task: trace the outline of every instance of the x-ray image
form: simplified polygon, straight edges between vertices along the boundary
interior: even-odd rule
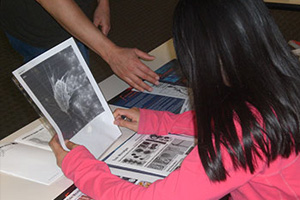
[[[73,136],[97,116],[102,113],[104,109],[82,67],[71,45],[61,51],[48,58],[33,68],[22,74],[23,79],[43,106],[53,119],[60,129],[65,139],[69,139]]]

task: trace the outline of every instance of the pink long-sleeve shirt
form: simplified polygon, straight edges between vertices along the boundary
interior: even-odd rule
[[[78,146],[67,154],[62,163],[62,169],[66,176],[74,181],[75,185],[84,193],[95,199],[108,200],[181,200],[218,199],[231,192],[232,199],[260,199],[264,200],[269,199],[284,199],[289,200],[296,199],[300,199],[300,162],[299,155],[292,154],[286,159],[279,157],[268,167],[266,163],[258,159],[255,173],[251,173],[242,169],[234,170],[231,160],[226,150],[222,150],[223,161],[228,174],[226,181],[218,182],[211,182],[205,172],[200,160],[197,148],[193,149],[183,162],[180,168],[173,172],[165,179],[156,181],[147,188],[130,183],[110,173],[108,166],[103,162],[95,159],[84,146]],[[177,115],[167,112],[145,110],[141,109],[138,134],[153,134],[164,135],[170,133],[174,133],[190,135],[195,135],[194,115],[191,111]],[[238,122],[235,122],[237,133],[241,135],[241,128]]]

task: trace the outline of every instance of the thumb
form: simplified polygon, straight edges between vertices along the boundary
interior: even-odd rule
[[[136,55],[142,59],[146,60],[150,60],[150,61],[155,59],[155,57],[138,49],[135,50]]]
[[[116,124],[122,127],[125,127],[134,131],[137,131],[137,124],[139,124],[135,121],[131,121],[131,122],[124,120],[116,120]]]
[[[79,145],[77,144],[76,144],[68,140],[66,140],[65,143],[68,149],[72,150],[73,149]]]
[[[57,134],[55,134],[52,138],[49,143],[49,145],[53,151],[54,152],[58,152],[62,150],[63,150],[63,149],[60,144],[59,141]]]

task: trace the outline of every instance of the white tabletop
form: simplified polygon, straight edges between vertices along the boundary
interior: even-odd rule
[[[59,195],[66,189],[73,184],[71,181],[64,177],[61,178],[52,184],[48,186],[41,184],[16,177],[2,173],[0,173],[0,200],[41,200],[51,200],[55,198]],[[173,40],[169,40],[149,53],[157,58],[153,61],[145,61],[144,63],[154,70],[158,69],[158,68],[176,57],[173,46]],[[113,75],[99,83],[100,88],[104,95],[107,100],[109,100],[124,90],[129,87],[126,83],[120,80],[117,76]],[[19,136],[26,132],[35,128],[41,124],[41,121],[38,119],[0,141],[0,144],[11,142]],[[123,134],[121,138],[111,147],[103,157],[108,153],[113,150],[132,134],[132,132],[126,129],[121,129]]]
[[[267,3],[274,3],[285,4],[296,5],[300,5],[300,0],[263,0]]]

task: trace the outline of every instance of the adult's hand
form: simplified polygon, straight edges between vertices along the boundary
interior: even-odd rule
[[[94,13],[93,22],[96,27],[101,27],[101,30],[104,35],[107,36],[109,32],[111,27],[110,20],[110,11],[109,4],[108,0],[98,0],[98,4],[97,8],[96,8]]]
[[[156,85],[158,84],[159,76],[143,63],[142,63],[140,59],[147,60],[153,60],[156,58],[138,49],[134,48],[122,48],[116,46],[113,52],[110,57],[107,61],[114,73],[129,84],[131,86],[135,88],[140,91],[149,90],[147,91],[152,91],[151,87],[142,80],[145,80]]]
[[[139,121],[140,116],[140,112],[139,109],[134,107],[135,108],[127,109],[123,109],[119,108],[115,110],[113,114],[115,118],[114,124],[116,124],[116,125],[128,128],[136,132],[138,131]],[[124,115],[128,120],[124,119]]]
[[[63,160],[68,153],[68,151],[64,150],[61,145],[60,146],[59,140],[57,135],[54,135],[49,143],[50,146],[55,155],[57,163],[58,166],[61,167],[62,163]],[[66,141],[66,144],[67,148],[71,150],[77,146],[79,146],[78,145],[69,141]]]

